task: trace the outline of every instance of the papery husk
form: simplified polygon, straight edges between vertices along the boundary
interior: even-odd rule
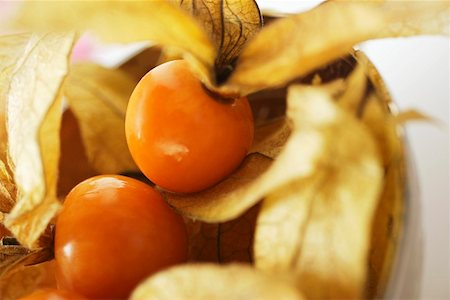
[[[88,30],[97,35],[107,42],[126,43],[144,41],[150,41],[165,46],[184,57],[189,63],[196,74],[205,82],[211,82],[216,51],[208,36],[196,22],[190,16],[168,1],[77,1],[70,3],[70,9],[67,9],[67,3],[58,1],[49,2],[29,1],[20,7],[16,16],[11,22],[13,27],[25,28],[33,30],[78,30],[82,32]],[[110,27],[114,23],[114,30]]]
[[[250,41],[242,52],[236,65],[236,69],[223,87],[224,90],[240,90],[241,94],[248,94],[269,87],[280,87],[300,76],[304,76],[315,69],[346,55],[355,45],[367,40],[390,37],[398,37],[431,34],[436,35],[449,35],[448,16],[450,12],[450,3],[443,1],[409,1],[381,0],[379,1],[329,1],[308,11],[278,19],[263,29],[254,39]]]
[[[404,144],[403,130],[396,121],[396,115],[391,110],[392,101],[388,91],[380,75],[374,66],[362,52],[357,52],[356,57],[365,70],[368,80],[364,109],[360,109],[360,116],[363,122],[369,127],[377,141],[382,153],[384,167],[385,171],[383,191],[378,203],[372,228],[366,296],[372,298],[382,297],[391,278],[393,264],[404,232],[404,224],[406,208],[406,189],[407,185],[406,178],[407,167],[405,159],[406,150]]]
[[[402,234],[402,225],[404,221],[405,171],[403,140],[401,132],[396,121],[396,115],[391,112],[390,108],[391,100],[388,92],[379,74],[373,66],[361,52],[356,52],[332,63],[297,80],[295,82],[310,83],[318,78],[324,83],[328,83],[339,78],[344,78],[347,88],[342,92],[336,94],[338,104],[359,118],[369,129],[377,141],[383,158],[383,165],[386,171],[382,194],[376,209],[371,240],[370,252],[368,260],[368,275],[364,293],[367,298],[382,297],[387,283],[391,278],[393,262]],[[273,102],[273,106],[284,107],[284,103]]]
[[[134,291],[131,296],[130,300],[161,299],[159,300],[196,299],[216,299],[220,300],[237,299],[250,299],[271,300],[280,297],[287,300],[295,299],[297,300],[304,299],[300,293],[290,281],[285,278],[264,273],[256,270],[249,265],[241,264],[231,264],[222,266],[215,264],[188,264],[174,267],[150,277],[141,283]]]
[[[29,248],[37,247],[36,242],[61,206],[56,196],[57,174],[59,155],[59,133],[62,105],[62,101],[60,89],[68,72],[69,58],[75,38],[75,34],[43,34],[31,36],[23,53],[13,65],[14,71],[11,75],[9,87],[5,92],[7,105],[8,163],[13,174],[14,181],[17,191],[16,203],[14,207],[5,219],[5,225],[11,231],[21,244]]]
[[[17,190],[13,179],[13,175],[8,163],[7,162],[7,130],[6,126],[7,96],[6,91],[10,83],[10,79],[12,75],[16,63],[25,50],[25,47],[30,37],[30,34],[21,34],[19,35],[10,35],[0,36],[0,211],[6,213],[10,211],[15,204],[16,194]]]
[[[60,133],[60,150],[61,154],[59,164],[57,194],[58,198],[62,199],[69,193],[72,188],[82,181],[98,174],[88,159],[81,135],[78,120],[70,109],[66,109],[63,114]]]
[[[125,116],[129,97],[137,83],[119,69],[109,69],[90,63],[74,65],[64,86],[64,93],[69,106],[77,120],[86,154],[92,167],[100,174],[113,174],[125,172],[136,171],[137,167],[129,152],[125,136]]]
[[[274,159],[279,155],[287,141],[292,131],[291,126],[286,118],[281,118],[259,126],[255,129],[255,133],[253,145],[249,152],[255,152],[260,153]]]
[[[314,136],[322,147],[312,148],[312,144],[305,143],[296,145],[305,149],[311,147],[316,153],[315,163],[310,171],[293,178],[277,189],[270,192],[264,201],[257,223],[255,242],[255,263],[258,268],[274,271],[293,271],[304,295],[312,299],[353,298],[360,298],[365,281],[366,263],[370,240],[369,236],[371,222],[381,187],[382,177],[381,165],[376,145],[369,132],[356,118],[339,108],[321,87],[292,86],[289,90],[288,103],[288,116],[294,121],[294,130],[292,135]],[[292,137],[286,145],[286,149],[279,154],[281,158],[292,141]],[[298,233],[292,236],[293,231]]]
[[[256,2],[253,0],[232,1],[234,0],[216,1],[188,0],[180,0],[180,7],[193,15],[208,34],[218,52],[215,61],[215,82],[219,83],[227,77],[233,69],[236,61],[247,41],[253,38],[261,28],[263,23],[262,17]]]
[[[198,193],[184,195],[171,193],[162,191],[164,197],[169,204],[182,214],[190,218],[212,223],[224,222],[229,221],[241,215],[260,200],[264,192],[260,186],[261,182],[261,176],[271,165],[272,161],[270,158],[258,153],[254,153],[247,156],[241,165],[235,172],[218,184],[208,189]],[[262,180],[266,180],[265,186],[270,185],[268,177]]]
[[[68,10],[65,2],[27,2],[19,9],[17,14],[11,22],[13,27],[27,28],[35,30],[77,30],[82,31],[89,30],[107,41],[126,43],[146,40],[164,46],[172,53],[183,57],[189,64],[194,72],[209,88],[214,89],[217,81],[215,69],[228,75],[236,59],[245,43],[258,31],[262,24],[262,20],[256,3],[252,0],[245,1],[199,2],[199,6],[191,4],[187,1],[181,1],[182,6],[188,13],[183,12],[178,6],[178,1],[157,1],[135,2],[120,1],[98,2],[73,2]],[[205,31],[203,25],[211,21],[214,26],[208,27],[210,30]],[[189,14],[196,16],[201,24],[189,16]],[[111,23],[115,23],[115,29],[111,30]],[[83,18],[78,17],[83,14]]]
[[[0,298],[3,300],[15,300],[26,295],[31,293],[35,290],[41,288],[56,288],[56,283],[54,275],[55,269],[54,260],[37,265],[23,267],[5,276],[0,278]]]

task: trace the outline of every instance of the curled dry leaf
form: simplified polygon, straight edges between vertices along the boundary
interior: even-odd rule
[[[0,278],[2,279],[12,272],[24,266],[37,264],[43,262],[47,261],[51,259],[53,254],[50,248],[41,248],[34,250],[29,250],[22,246],[18,245],[0,245]]]
[[[190,16],[168,1],[76,1],[70,4],[70,10],[65,2],[55,1],[50,2],[30,1],[24,2],[13,21],[13,26],[21,28],[52,30],[69,30],[74,29],[91,31],[107,41],[124,43],[148,40],[168,47],[173,51],[180,54],[191,64],[192,68],[205,83],[212,86],[213,73],[216,50],[201,26]],[[110,27],[114,23],[114,30]]]
[[[418,121],[433,122],[437,121],[435,119],[419,111],[412,109],[410,110],[402,111],[395,115],[394,117],[394,121],[398,124],[403,124],[412,121]]]
[[[233,69],[237,59],[247,41],[251,39],[259,30],[262,26],[262,18],[258,6],[254,0],[227,0],[223,1],[203,0],[180,0],[180,6],[185,10],[191,13],[200,23],[209,35],[217,51],[215,65],[216,83],[220,83],[226,79]]]
[[[275,21],[260,32],[244,49],[239,59],[235,70],[223,89],[239,89],[245,94],[268,87],[280,86],[325,64],[349,52],[354,45],[370,39],[427,34],[449,34],[448,19],[450,12],[450,4],[445,1],[329,1],[311,10]]]
[[[233,264],[222,266],[215,264],[189,264],[171,268],[166,271],[161,272],[149,278],[139,285],[132,294],[131,300],[158,299],[176,300],[179,299],[216,299],[220,300],[239,299],[252,299],[269,300],[282,298],[287,300],[294,299],[299,300],[303,298],[297,289],[287,280],[283,280],[276,276],[266,274],[256,270],[248,265],[240,264]]]
[[[119,69],[107,69],[94,64],[81,64],[73,66],[64,86],[64,92],[71,110],[77,119],[87,156],[94,169],[99,173],[117,173],[138,170],[129,152],[125,136],[125,117],[128,100],[136,83]]]
[[[164,192],[162,193],[169,204],[184,215],[193,219],[209,222],[223,222],[231,220],[239,216],[259,201],[262,197],[262,193],[256,193],[259,189],[258,185],[259,181],[255,180],[259,176],[268,169],[272,162],[270,158],[257,153],[253,153],[248,156],[237,170],[227,178],[215,186],[204,191],[194,194],[183,195]]]
[[[253,240],[256,222],[256,218],[259,211],[259,205],[256,205],[239,217],[230,221],[223,223],[213,223],[213,224],[187,219],[186,222],[188,230],[189,240],[189,260],[197,262],[216,262],[220,263],[241,262],[245,262],[249,263],[253,262]]]
[[[61,198],[65,197],[70,191],[74,187],[79,183],[84,180],[98,174],[92,166],[87,157],[80,130],[78,120],[70,109],[66,109],[63,113],[60,134],[60,156],[58,176],[57,196]]]
[[[298,283],[306,297],[323,299],[336,298],[348,299],[361,297],[366,275],[366,263],[369,249],[371,222],[381,187],[383,173],[377,147],[368,130],[355,118],[339,108],[322,88],[292,86],[289,91],[288,112],[295,125],[293,134],[315,135],[321,141],[316,164],[310,172],[295,177],[276,190],[271,191],[264,201],[258,219],[255,240],[255,262],[259,268],[267,270],[290,270],[295,272]],[[311,144],[304,143],[297,147],[310,148]],[[293,236],[293,231],[298,233]]]
[[[12,73],[18,60],[23,53],[26,45],[30,37],[28,34],[22,34],[18,35],[12,35],[0,36],[0,212],[9,212],[12,208],[15,202],[16,192],[12,174],[7,161],[6,149],[7,147],[6,141],[7,137],[6,120],[6,108],[7,96],[6,91],[10,83]]]
[[[255,131],[254,140],[252,147],[250,150],[251,153],[255,152],[263,154],[273,159],[277,157],[283,148],[288,139],[290,135],[292,130],[290,125],[286,118],[282,118],[256,127]]]
[[[367,274],[365,297],[374,299],[383,297],[388,282],[391,277],[393,263],[401,238],[402,234],[405,209],[405,161],[399,157],[396,160],[391,162],[385,173],[383,185],[383,190],[376,209],[372,225],[372,227],[368,269]]]
[[[6,130],[6,93],[4,92],[8,87],[12,73],[15,65],[20,56],[23,52],[30,37],[28,34],[21,34],[19,35],[12,35],[0,36],[0,91],[2,91],[0,94],[0,158],[4,163],[6,160],[6,139],[7,135]]]
[[[54,274],[55,270],[54,261],[51,261],[36,265],[24,267],[17,270],[0,279],[0,298],[3,300],[15,300],[29,294],[39,288],[56,288],[56,284]]]
[[[363,106],[365,102],[367,94],[368,82],[365,69],[366,69],[362,63],[358,63],[355,67],[351,74],[346,78],[345,83],[345,87],[342,93],[336,96],[336,101],[340,107],[347,111],[351,114],[355,116],[360,116],[362,113]]]
[[[8,161],[14,175],[14,180],[17,190],[17,202],[5,221],[5,225],[24,246],[32,248],[39,237],[58,210],[60,205],[56,197],[57,174],[59,155],[59,132],[62,106],[60,89],[68,70],[68,60],[74,41],[74,34],[44,34],[31,37],[22,54],[14,64],[8,87],[4,92],[7,102]]]
[[[9,168],[7,164],[4,163],[4,161],[0,160],[0,212],[5,213],[10,211],[14,205],[16,197],[16,187]],[[4,221],[0,220],[2,222]]]
[[[406,175],[405,148],[404,150],[401,130],[396,119],[396,115],[392,114],[389,108],[391,98],[377,70],[362,52],[355,52],[356,58],[365,71],[368,79],[366,83],[366,95],[362,98],[358,109],[354,111],[371,132],[376,141],[382,155],[382,159],[385,172],[383,183],[383,189],[377,205],[372,225],[371,242],[366,287],[366,298],[378,298],[382,297],[391,274],[394,258],[401,239],[405,213]]]

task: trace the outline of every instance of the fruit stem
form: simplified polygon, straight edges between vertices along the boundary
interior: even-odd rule
[[[202,83],[202,87],[204,90],[206,94],[207,94],[213,99],[218,102],[222,104],[232,104],[234,101],[236,97],[232,96],[226,96],[217,92],[213,91],[207,87]]]

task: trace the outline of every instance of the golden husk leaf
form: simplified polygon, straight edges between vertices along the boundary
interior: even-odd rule
[[[398,119],[402,114],[394,114],[390,111],[391,99],[379,73],[362,52],[357,51],[352,54],[352,59],[345,59],[349,65],[353,65],[352,71],[343,83],[345,88],[335,95],[336,103],[341,107],[360,120],[367,128],[375,140],[381,155],[384,174],[382,191],[377,204],[372,224],[371,238],[364,298],[381,298],[391,274],[392,266],[399,241],[404,220],[405,184],[405,155],[402,143],[402,136]],[[411,117],[417,117],[414,112]]]
[[[368,130],[355,118],[339,108],[333,101],[331,97],[320,88],[292,86],[289,90],[288,103],[288,114],[295,120],[294,134],[316,135],[322,143],[314,170],[304,175],[294,178],[276,190],[272,191],[264,201],[258,219],[255,240],[255,262],[257,267],[266,270],[291,270],[295,272],[300,287],[305,296],[316,299],[343,298],[347,299],[361,297],[366,277],[366,263],[369,249],[371,222],[381,188],[383,173],[377,147]],[[309,148],[309,144],[304,144],[298,147]],[[298,232],[293,236],[292,231]]]
[[[391,161],[385,172],[383,186],[383,190],[376,209],[372,225],[372,231],[370,236],[371,242],[369,257],[369,264],[367,273],[366,294],[366,298],[382,298],[392,273],[392,266],[401,238],[402,234],[405,210],[405,162],[403,157],[397,157],[395,160]]]
[[[436,122],[436,120],[430,116],[427,115],[419,111],[413,109],[409,109],[409,110],[402,111],[397,114],[394,116],[394,120],[396,123],[400,125],[411,121],[419,121],[432,122]]]
[[[95,170],[101,174],[114,174],[129,171],[135,171],[137,168],[129,152],[125,136],[125,117],[128,100],[136,84],[134,80],[118,69],[109,69],[93,64],[86,63],[73,66],[64,86],[64,92],[70,108],[77,120],[87,157]]]
[[[22,54],[30,37],[28,34],[23,34],[17,35],[10,35],[0,36],[0,108],[0,160],[6,163],[6,140],[7,136],[6,127],[6,104],[7,100],[5,91],[8,87],[12,73],[17,61]]]
[[[13,26],[35,30],[70,30],[77,29],[83,31],[88,30],[101,37],[106,41],[126,43],[141,41],[150,41],[168,47],[173,51],[182,55],[190,64],[194,72],[207,84],[212,86],[213,71],[216,54],[216,50],[207,35],[194,19],[177,7],[176,2],[166,1],[75,1],[70,4],[70,10],[66,2],[56,1],[47,2],[35,1],[30,1],[23,4],[13,21]]]
[[[59,132],[62,106],[60,90],[68,70],[69,63],[68,59],[74,42],[74,34],[44,34],[32,36],[19,59],[15,63],[8,87],[4,92],[7,102],[8,162],[14,174],[14,180],[17,190],[17,202],[5,221],[5,225],[24,246],[31,248],[35,246],[35,242],[39,237],[58,210],[60,205],[56,197],[56,190],[59,153]]]
[[[265,155],[269,157],[274,159],[278,156],[288,139],[290,135],[292,130],[287,119],[286,118],[282,118],[259,126],[255,128],[255,132],[253,144],[251,150],[250,148],[250,153],[257,152]]]
[[[370,39],[428,34],[449,34],[448,17],[450,10],[450,4],[446,1],[388,1],[329,1],[309,11],[277,20],[261,30],[257,36],[249,42],[239,58],[235,70],[223,88],[232,90],[239,89],[242,93],[247,94],[268,87],[281,86],[297,77],[305,74],[349,52],[354,45]]]
[[[27,43],[30,37],[28,34],[21,34],[19,35],[12,35],[0,36],[0,211],[5,213],[10,211],[15,203],[16,191],[12,173],[7,162],[7,156],[6,152],[7,146],[6,111],[7,95],[6,91],[10,83],[11,77],[18,60],[24,51]]]
[[[56,288],[56,284],[54,274],[55,270],[54,261],[50,261],[37,265],[23,267],[9,274],[5,277],[0,278],[0,299],[5,300],[15,300],[31,293],[38,288]]]
[[[228,0],[222,1],[206,0],[180,0],[180,7],[189,12],[198,20],[210,37],[218,53],[215,62],[216,69],[219,73],[225,71],[228,67],[228,73],[231,71],[236,60],[248,40],[249,40],[257,33],[262,26],[262,18],[258,6],[254,0]]]
[[[63,112],[60,135],[60,154],[57,195],[60,198],[65,197],[70,191],[75,186],[82,181],[98,174],[94,169],[87,157],[80,130],[78,121],[71,110],[68,109]]]
[[[389,108],[391,104],[391,99],[386,87],[375,67],[362,52],[355,52],[356,58],[364,70],[368,80],[364,85],[367,85],[366,94],[360,101],[360,105],[352,112],[360,117],[362,122],[368,127],[376,141],[382,155],[382,159],[385,172],[383,183],[383,190],[377,205],[372,226],[370,256],[369,254],[368,276],[366,286],[366,298],[382,298],[392,270],[392,265],[402,234],[405,210],[406,180],[406,170],[405,151],[403,143],[402,131],[396,119],[396,115],[393,115]]]
[[[5,213],[10,211],[14,205],[16,196],[16,187],[8,166],[7,164],[0,160],[0,212]]]
[[[299,300],[303,298],[297,289],[287,280],[273,275],[269,275],[255,269],[248,265],[242,264],[216,265],[218,264],[189,264],[177,267],[174,267],[162,272],[158,273],[141,283],[134,291],[131,296],[131,300],[137,300],[158,299],[162,300],[195,299],[215,299],[219,300],[240,299],[251,299],[268,300],[277,299],[281,297],[286,300],[294,299]]]
[[[184,215],[190,218],[212,223],[229,221],[239,216],[259,201],[261,196],[259,184],[260,182],[257,178],[268,169],[273,160],[256,152],[247,156],[241,165],[235,172],[218,184],[204,191],[198,193],[185,195],[162,192],[165,198],[169,204]]]

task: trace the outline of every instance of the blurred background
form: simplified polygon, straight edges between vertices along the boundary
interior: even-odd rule
[[[419,183],[423,237],[423,263],[421,299],[450,299],[450,232],[449,151],[450,54],[450,39],[441,37],[420,37],[415,38],[387,39],[363,43],[358,47],[365,52],[379,70],[395,102],[401,110],[415,109],[437,120],[431,123],[417,122],[412,122],[406,125],[407,135],[416,169]],[[257,0],[261,9],[283,12],[301,11],[313,7],[323,1],[306,1],[286,0],[282,1],[264,0]]]

